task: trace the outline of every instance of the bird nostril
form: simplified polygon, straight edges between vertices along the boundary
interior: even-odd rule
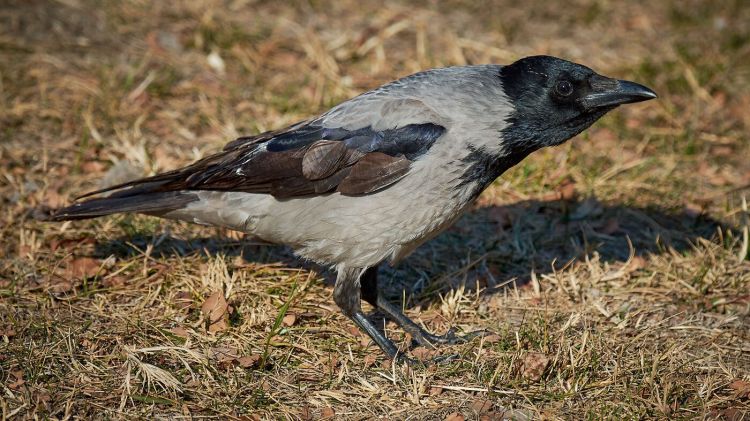
[[[618,85],[618,80],[606,77],[596,74],[595,74],[588,78],[590,87],[595,91],[607,90],[616,88]]]

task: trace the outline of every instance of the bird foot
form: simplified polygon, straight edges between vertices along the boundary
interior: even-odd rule
[[[474,338],[488,335],[490,332],[486,330],[481,330],[470,332],[464,335],[457,335],[455,329],[451,327],[444,335],[434,335],[417,326],[417,329],[409,329],[405,327],[407,331],[412,330],[410,333],[415,341],[422,346],[433,347],[437,345],[451,345],[460,344],[468,342]]]
[[[430,348],[434,348],[438,345],[451,345],[465,343],[476,337],[490,334],[485,330],[475,331],[461,336],[457,335],[455,329],[451,328],[444,335],[435,335],[427,331],[403,314],[399,308],[389,302],[383,297],[378,295],[377,300],[377,308],[381,311],[390,319],[400,326],[405,332],[409,333],[418,344]]]
[[[448,363],[452,362],[458,359],[460,355],[456,354],[440,355],[429,358],[423,359],[418,359],[409,357],[404,354],[398,354],[396,357],[396,361],[399,363],[404,363],[411,367],[427,367],[433,365]]]

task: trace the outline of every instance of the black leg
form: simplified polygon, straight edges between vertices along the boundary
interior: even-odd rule
[[[464,343],[475,337],[485,335],[487,331],[475,331],[463,336],[457,336],[453,327],[445,335],[434,335],[424,329],[401,312],[399,308],[386,300],[383,296],[378,293],[377,282],[377,267],[367,269],[363,274],[360,281],[362,293],[362,298],[372,305],[380,310],[389,318],[395,322],[403,329],[412,336],[416,342],[423,346],[432,347],[439,344],[451,344]]]
[[[378,307],[377,301],[378,295],[378,283],[377,279],[378,273],[378,266],[367,268],[367,270],[360,276],[361,295],[362,299],[369,303],[371,305],[376,308]]]
[[[403,353],[400,353],[396,345],[374,326],[370,320],[362,313],[360,302],[360,285],[361,279],[360,275],[361,269],[342,269],[339,270],[334,290],[334,299],[336,303],[341,309],[344,314],[348,317],[374,341],[389,358],[394,359],[412,364],[416,361],[405,357]]]
[[[372,322],[361,312],[355,312],[351,317],[357,326],[370,336],[385,354],[391,359],[399,358],[399,355],[403,358],[403,354],[400,354],[398,349],[394,343],[390,340],[372,324]]]

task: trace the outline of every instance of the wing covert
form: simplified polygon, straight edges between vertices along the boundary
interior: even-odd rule
[[[240,138],[228,143],[222,151],[183,168],[91,193],[85,196],[115,190],[115,195],[126,196],[136,192],[195,190],[236,191],[270,194],[281,199],[338,192],[345,195],[365,195],[388,187],[406,175],[412,163],[425,154],[446,130],[445,126],[429,120],[430,112],[419,109],[413,101],[399,101],[404,108],[405,121],[398,121],[393,104],[386,108],[390,125],[383,121],[383,114],[358,118],[372,121],[372,125],[354,129],[324,125],[326,114],[317,119],[300,122],[280,130]],[[335,108],[339,120],[343,111]],[[388,128],[374,129],[378,126]]]

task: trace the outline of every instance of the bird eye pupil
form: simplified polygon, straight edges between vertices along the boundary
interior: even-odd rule
[[[562,96],[568,96],[573,93],[573,89],[572,85],[568,80],[559,81],[556,87],[557,92]]]

